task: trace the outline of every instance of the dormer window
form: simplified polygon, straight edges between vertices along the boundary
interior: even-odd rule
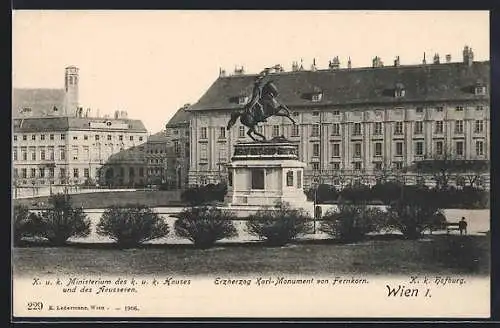
[[[248,96],[242,95],[243,96],[239,96],[238,100],[238,104],[243,105],[245,105],[248,101]]]
[[[481,84],[477,84],[475,87],[475,95],[486,95],[486,86],[485,86]]]
[[[405,96],[405,89],[403,84],[399,83],[397,83],[395,87],[394,93],[394,97],[396,98],[400,98]]]
[[[322,100],[322,93],[320,92],[321,93],[316,93],[312,94],[312,96],[311,100],[314,102],[318,102]]]

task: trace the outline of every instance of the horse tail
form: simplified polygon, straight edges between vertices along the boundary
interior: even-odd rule
[[[241,116],[241,112],[237,111],[239,112],[233,112],[231,115],[231,117],[227,125],[227,130],[230,130],[232,126],[236,123],[237,119]]]

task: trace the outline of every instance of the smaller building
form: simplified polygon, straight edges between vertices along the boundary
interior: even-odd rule
[[[160,185],[169,184],[166,173],[167,155],[168,146],[165,131],[161,131],[148,137],[147,143],[144,145],[145,159],[145,164],[147,175],[147,185]]]
[[[190,114],[187,110],[191,104],[186,104],[178,110],[166,125],[165,136],[170,149],[167,153],[166,161],[166,179],[171,185],[173,189],[185,189],[188,184],[188,176],[190,161]]]
[[[145,171],[145,156],[144,151],[141,150],[142,146],[135,146],[117,153],[110,156],[106,163],[99,169],[99,179],[102,185],[110,188],[117,187],[129,187],[131,188],[142,187],[146,184],[147,178]]]

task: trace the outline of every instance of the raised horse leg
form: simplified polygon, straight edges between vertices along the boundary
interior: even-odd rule
[[[287,111],[285,113],[281,112],[278,112],[273,115],[276,116],[287,117],[295,126],[296,124],[295,120],[291,117],[291,116],[288,110],[284,107],[281,107]]]

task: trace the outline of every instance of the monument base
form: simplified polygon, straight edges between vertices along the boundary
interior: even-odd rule
[[[307,164],[298,161],[298,147],[296,143],[290,142],[283,138],[279,138],[264,142],[239,143],[235,145],[234,155],[228,167],[229,181],[227,194],[225,198],[225,203],[228,209],[235,211],[238,216],[245,216],[255,213],[258,209],[274,208],[277,204],[285,202],[296,208],[302,208],[307,211],[313,211],[313,203],[308,201],[303,189],[303,171]]]

